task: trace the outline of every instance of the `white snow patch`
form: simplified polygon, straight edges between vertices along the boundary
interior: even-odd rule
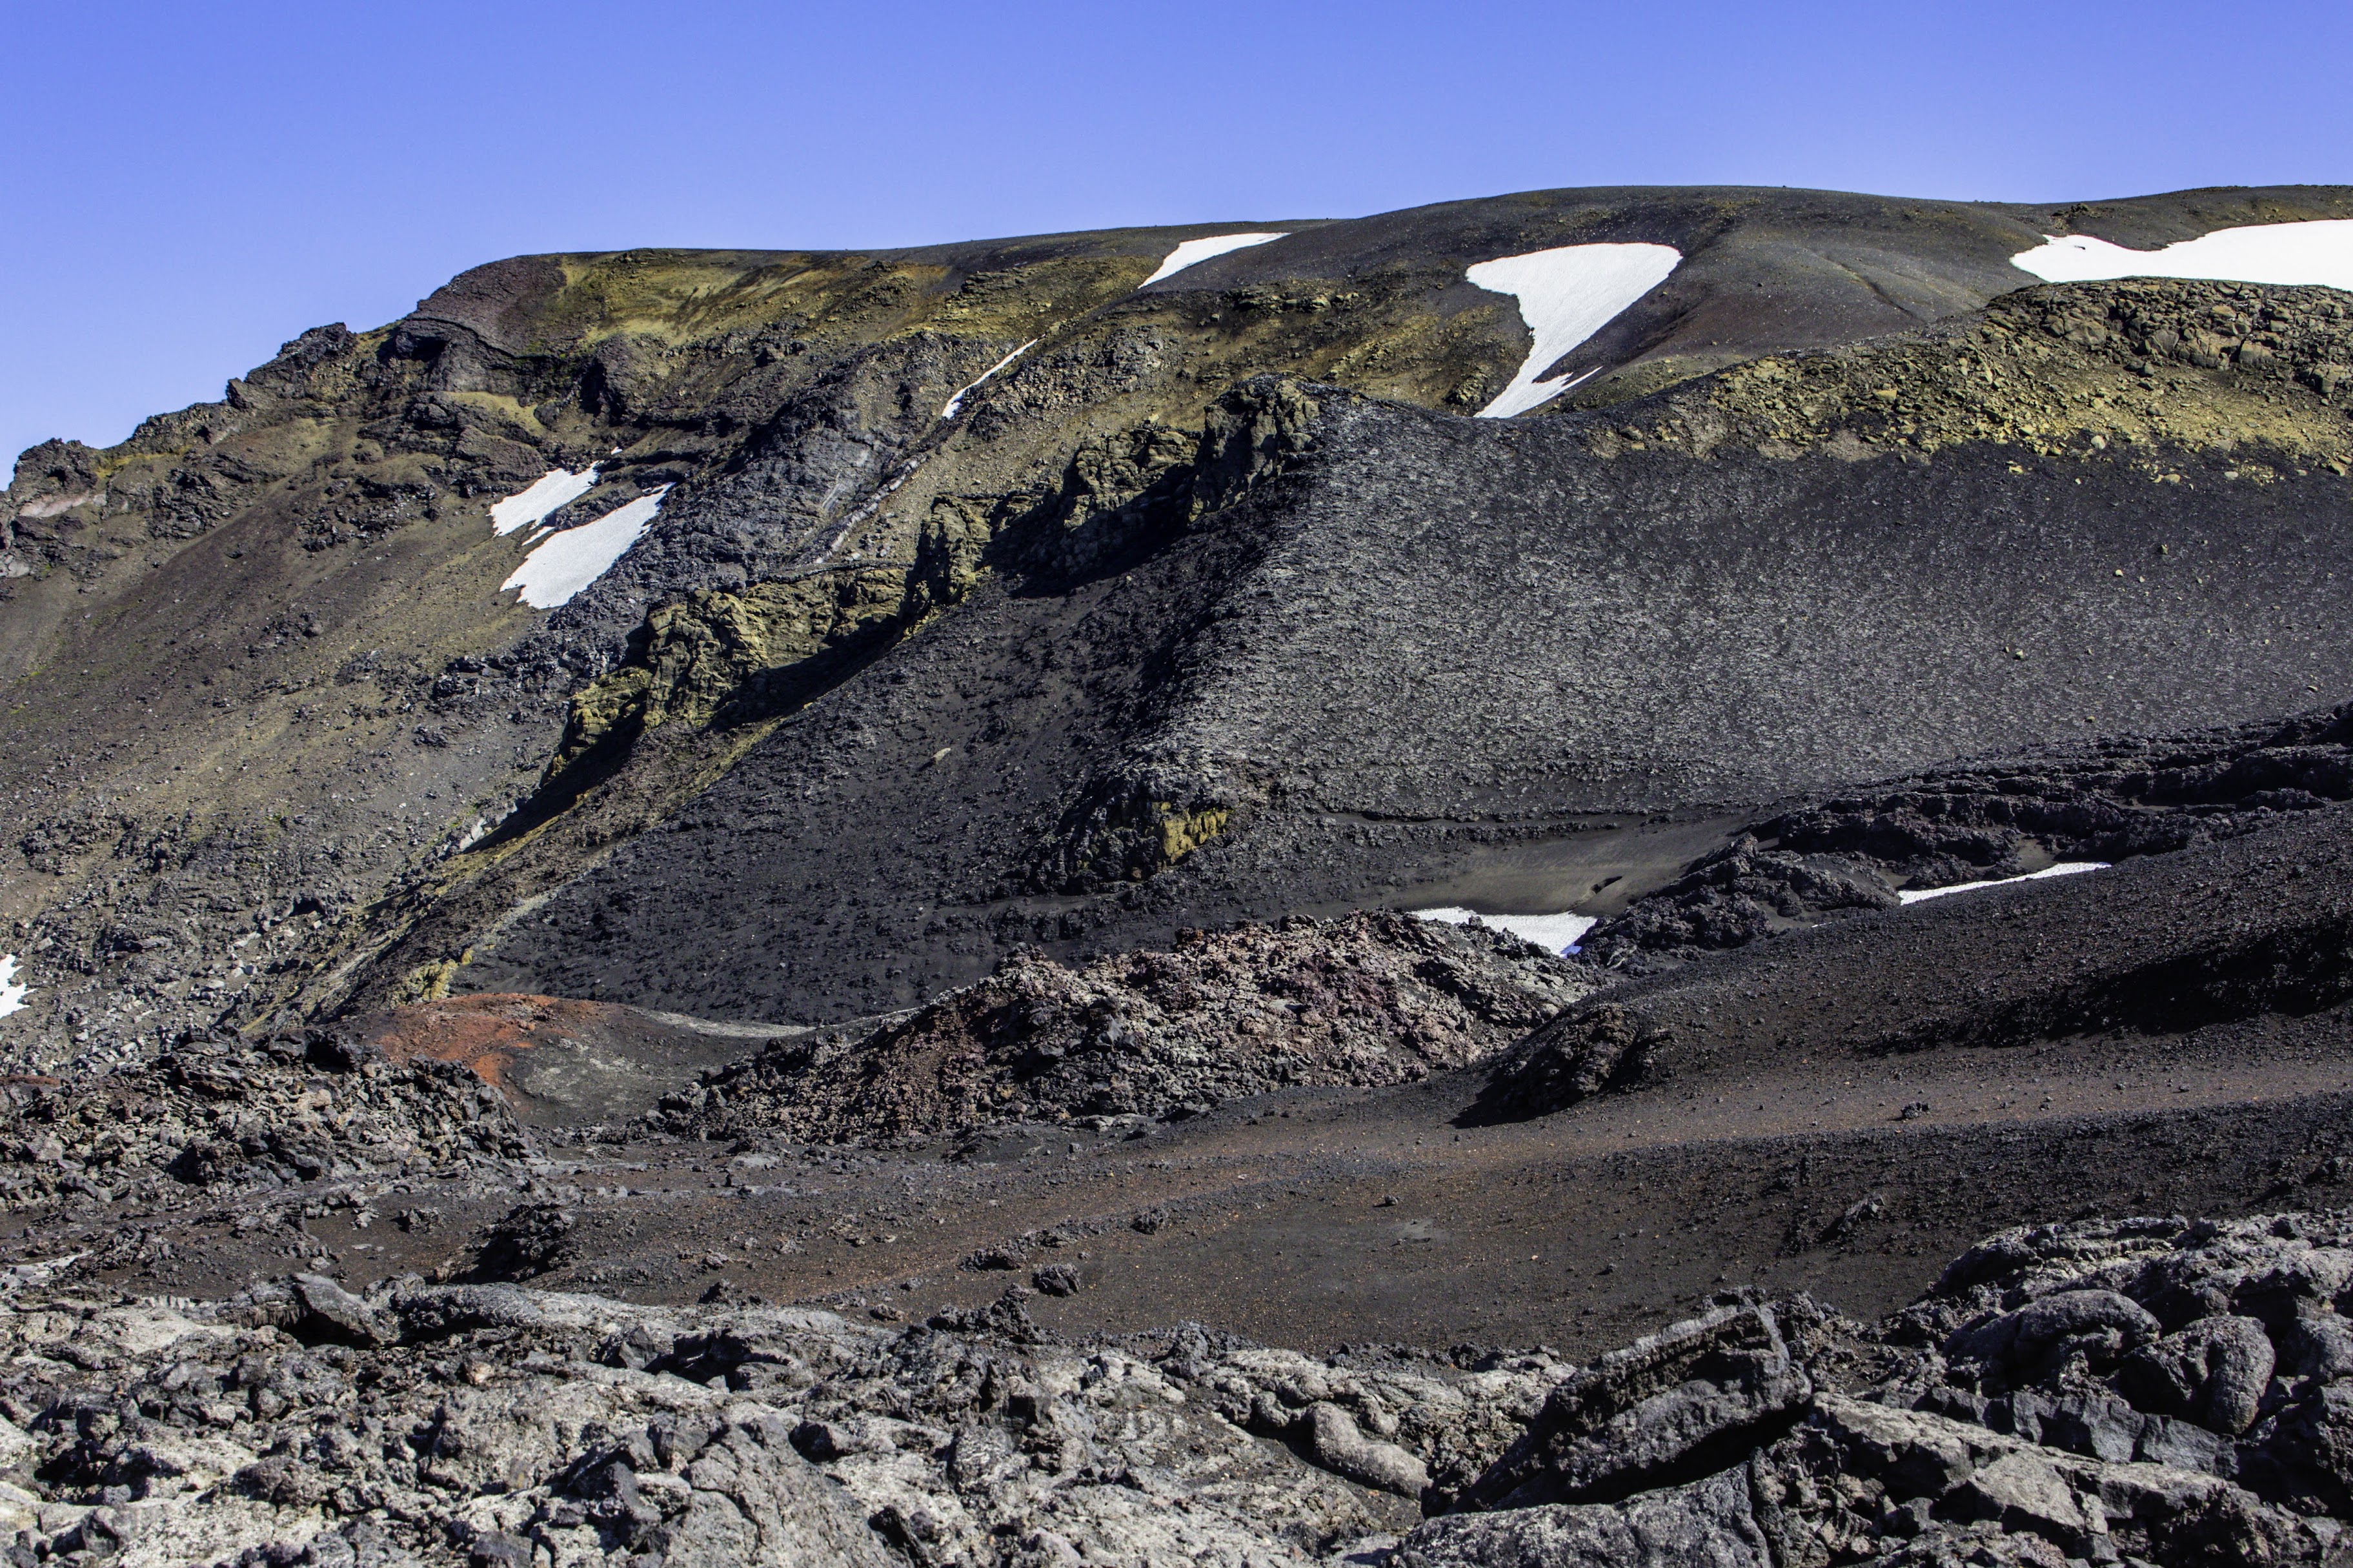
[[[1598,918],[1564,911],[1548,914],[1486,914],[1454,905],[1408,910],[1413,917],[1451,924],[1465,924],[1475,917],[1487,927],[1513,933],[1558,954],[1573,950],[1583,935],[1598,923]]]
[[[18,957],[13,953],[0,955],[0,1016],[5,1016],[23,1009],[29,988],[27,984],[13,983],[19,969]]]
[[[2236,226],[2219,230],[2152,251],[2133,250],[2091,236],[2046,237],[2044,245],[2011,257],[2013,265],[2050,282],[2107,280],[2138,277],[2232,281],[2277,286],[2319,285],[2353,291],[2353,218]]]
[[[1014,350],[972,382],[958,391],[943,408],[939,416],[943,421],[954,418],[959,411],[965,397],[981,385],[1010,365],[1039,340],[1032,339]]]
[[[670,487],[666,485],[620,506],[589,523],[557,531],[533,549],[501,588],[520,590],[521,602],[543,610],[558,607],[602,575],[638,539],[653,520]]]
[[[1137,287],[1146,287],[1191,267],[1232,251],[1268,243],[1286,237],[1286,232],[1257,232],[1209,237],[1182,242],[1168,255],[1158,269]]]
[[[2058,862],[2042,869],[2011,878],[1984,879],[1934,889],[1899,891],[1899,900],[1906,905],[1974,889],[2030,880],[2061,877],[2109,868],[2109,862]]]
[[[490,512],[494,533],[501,537],[535,524],[558,509],[583,495],[597,482],[598,468],[592,466],[576,474],[562,468],[552,469],[529,487],[493,504]]]
[[[1664,280],[1683,258],[1673,247],[1640,243],[1608,243],[1559,247],[1475,264],[1466,270],[1467,280],[1484,289],[1514,296],[1533,339],[1531,352],[1510,384],[1481,412],[1480,417],[1504,417],[1527,412],[1574,386],[1586,376],[1541,381],[1536,376]]]

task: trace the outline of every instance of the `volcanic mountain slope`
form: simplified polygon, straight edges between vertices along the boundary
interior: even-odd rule
[[[0,765],[9,807],[0,1098],[0,1556],[168,1563],[2334,1563],[2353,1524],[2353,1226],[2328,1206],[2353,1173],[2353,861],[2344,588],[2353,535],[2353,194],[2303,188],[2029,209],[1755,190],[1546,192],[1366,218],[1067,236],[858,256],[656,252],[520,258],[470,272],[382,331],[314,330],[212,405],[154,419],[121,447],[28,452],[7,495]],[[1596,921],[1575,953],[1401,911],[1438,906]]]
[[[388,329],[311,331],[214,404],[153,420],[119,448],[36,447],[10,488],[3,649],[15,680],[0,745],[22,868],[4,890],[30,997],[1,1027],[19,1060],[129,1057],[183,1028],[495,988],[642,1002],[727,1018],[816,1023],[916,1004],[1025,942],[1093,952],[1235,916],[1416,900],[1508,850],[1579,868],[1637,815],[1735,809],[1978,752],[2078,735],[2230,723],[2307,706],[2342,679],[2331,573],[2345,519],[2344,316],[2333,290],[2185,281],[2015,289],[2052,233],[2148,248],[2234,226],[2343,218],[2344,191],[2294,188],[2035,209],[1767,191],[1539,192],[1359,220],[1094,234],[867,255],[638,252],[515,259],[467,274]],[[1584,246],[1677,254],[1662,282],[1566,316],[1535,281],[1516,300],[1470,280],[1489,261]],[[1462,417],[1555,386],[1534,419]]]
[[[1120,571],[1058,589],[1056,565],[1018,556],[960,607],[773,732],[662,833],[634,841],[506,929],[459,984],[653,1001],[687,1011],[787,1017],[879,1012],[979,975],[1010,942],[1117,946],[1222,919],[1388,902],[1437,903],[1470,854],[1504,841],[1599,855],[1630,816],[1733,810],[1976,752],[2295,711],[2346,682],[2337,566],[2349,542],[2344,413],[2310,384],[2134,363],[2127,321],[2211,319],[2214,307],[2315,311],[2302,363],[2318,368],[2348,353],[2335,301],[2240,300],[2219,285],[2121,284],[2025,292],[1923,340],[1881,341],[1824,363],[1768,359],[1644,401],[1524,424],[1465,421],[1295,384],[1246,385],[1219,405],[1187,473],[1111,520],[1138,531]],[[1271,450],[1240,503],[1203,511],[1204,475],[1218,493]],[[458,938],[431,925],[395,969],[443,957]]]

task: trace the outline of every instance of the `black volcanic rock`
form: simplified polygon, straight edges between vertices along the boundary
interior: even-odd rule
[[[2345,1374],[2270,1383],[2242,1436],[2235,1407],[2199,1426],[2147,1406],[2175,1397],[2112,1370],[2116,1325],[2147,1338],[2159,1311],[2186,1321],[2151,1345],[2233,1346],[2207,1363],[2252,1368],[2306,1324],[2336,1321],[2353,1262],[2344,1213],[2284,1213],[2220,1224],[2150,1217],[2037,1226],[1988,1238],[1914,1304],[1875,1326],[1843,1320],[1807,1300],[1724,1305],[1577,1367],[1545,1351],[1443,1355],[1391,1345],[1317,1357],[1185,1328],[1067,1342],[1039,1330],[1014,1295],[916,1327],[860,1326],[826,1310],[719,1305],[661,1307],[522,1288],[392,1282],[363,1297],[302,1275],[214,1303],[113,1303],[54,1295],[0,1305],[1,1393],[28,1421],[0,1429],[20,1480],[7,1483],[29,1553],[134,1549],[176,1561],[445,1563],[453,1538],[477,1561],[671,1562],[898,1563],[911,1542],[1007,1542],[985,1561],[1019,1563],[1018,1542],[1050,1539],[1075,1559],[1148,1563],[1382,1552],[1411,1564],[1782,1563],[1829,1542],[1856,1563],[2038,1564],[2090,1560],[2323,1565],[2347,1516]],[[2023,1320],[2070,1326],[2012,1359]],[[1989,1348],[1991,1360],[1933,1349],[1937,1335]],[[2233,1313],[2279,1300],[2288,1317]]]
[[[1292,918],[1274,927],[1181,932],[1171,951],[1130,952],[1079,969],[1018,953],[989,979],[856,1038],[833,1030],[780,1045],[720,1070],[665,1101],[652,1121],[666,1130],[710,1138],[772,1129],[799,1141],[839,1142],[959,1134],[997,1122],[1082,1122],[1095,1127],[1201,1113],[1224,1102],[1289,1087],[1386,1086],[1476,1063],[1513,1044],[1591,989],[1589,971],[1510,935],[1379,912],[1327,922]]]

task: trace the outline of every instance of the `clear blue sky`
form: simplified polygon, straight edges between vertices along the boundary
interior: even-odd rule
[[[1180,5],[679,3],[523,0],[167,4],[0,0],[7,67],[0,98],[0,458],[52,434],[112,443],[144,415],[206,398],[308,325],[383,323],[464,267],[512,254],[644,246],[871,247],[1109,226],[1349,215],[1518,189],[1588,184],[1723,183],[1805,185],[1964,198],[2073,200],[2210,184],[2353,182],[2353,123],[2345,113],[2353,5],[2315,3],[1952,3],[1422,4],[1198,0]]]

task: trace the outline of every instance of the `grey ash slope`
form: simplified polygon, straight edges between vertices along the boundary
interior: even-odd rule
[[[2298,378],[2348,355],[2343,307],[2297,292],[2197,284],[2031,290],[1941,330],[1819,358],[1773,358],[1610,410],[1519,422],[1469,421],[1313,386],[1256,384],[1231,395],[1187,473],[1244,471],[1244,500],[1195,518],[1155,497],[1086,521],[1107,552],[1076,574],[1017,531],[997,581],[777,729],[690,807],[505,930],[460,982],[779,1017],[870,1014],[980,976],[1010,942],[1113,948],[1247,914],[1411,900],[1497,846],[1599,834],[1646,814],[1732,812],[1945,761],[2078,737],[2158,734],[2304,710],[2353,679],[2340,630],[2353,521],[2339,396]],[[2211,320],[2214,309],[2310,323],[2276,374],[2158,369],[2139,354],[2128,321]],[[1182,858],[1163,852],[1170,826],[1215,822],[1214,837]]]
[[[1922,1080],[1935,1076],[2035,1081],[2071,1064],[2149,1085],[2179,1084],[2225,1066],[2272,1067],[2337,1060],[2353,998],[2353,868],[2347,859],[2347,808],[2341,805],[2282,814],[2257,813],[2225,837],[2075,878],[1973,889],[1917,908],[1857,914],[1688,968],[1675,968],[1609,989],[1539,1029],[1495,1078],[1478,1117],[1542,1115],[1613,1090],[1738,1095],[1800,1054],[1828,1083],[1858,1073]]]

